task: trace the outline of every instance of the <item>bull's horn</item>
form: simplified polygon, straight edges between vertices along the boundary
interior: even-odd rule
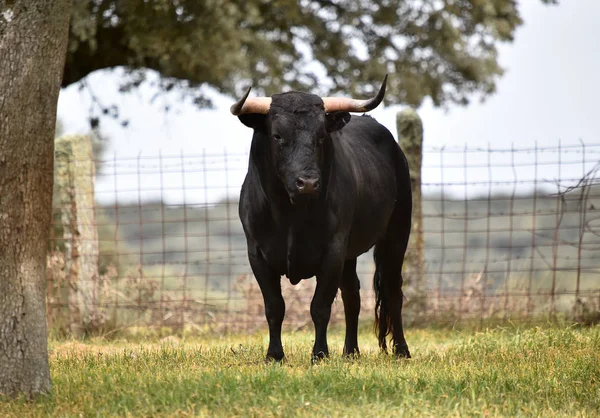
[[[326,97],[322,98],[326,112],[344,111],[349,112],[366,112],[375,108],[380,104],[384,97],[386,88],[386,84],[388,75],[386,74],[379,91],[376,96],[370,99],[363,100],[339,97]]]
[[[271,97],[260,97],[248,98],[251,88],[249,87],[243,97],[237,102],[230,107],[230,110],[233,115],[239,115],[253,113],[263,114],[267,114],[269,111],[271,103]]]

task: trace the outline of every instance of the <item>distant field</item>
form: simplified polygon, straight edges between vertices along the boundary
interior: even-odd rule
[[[35,416],[329,416],[337,417],[406,416],[477,416],[600,417],[600,327],[576,328],[563,326],[552,328],[497,328],[481,332],[431,329],[409,330],[407,337],[414,359],[400,361],[377,352],[375,338],[369,330],[363,329],[359,340],[363,354],[359,359],[346,359],[340,356],[344,335],[336,329],[330,337],[331,358],[317,365],[310,365],[311,331],[283,335],[287,358],[283,364],[265,364],[266,334],[208,338],[123,341],[90,340],[86,341],[51,341],[51,371],[54,385],[52,394],[31,402],[24,400],[0,401],[0,416],[28,417]]]
[[[562,314],[573,314],[575,302],[585,309],[597,312],[600,295],[598,286],[600,270],[596,254],[600,245],[600,233],[593,222],[600,211],[600,192],[594,189],[583,207],[577,192],[567,195],[564,200],[546,193],[513,196],[497,194],[469,200],[453,200],[430,194],[423,200],[425,252],[425,275],[420,286],[425,292],[430,309],[459,317],[502,317],[528,315],[547,315],[552,309]],[[244,235],[237,214],[237,202],[229,200],[209,207],[169,205],[158,202],[97,208],[101,246],[101,274],[110,264],[118,267],[119,277],[125,278],[109,296],[120,295],[119,305],[164,306],[166,300],[176,308],[188,299],[196,309],[186,321],[201,325],[212,320],[203,312],[238,311],[248,305],[261,304],[259,293],[256,300],[247,300],[240,291],[239,283],[254,283],[248,263]],[[371,291],[374,267],[371,253],[359,258],[358,270],[364,292]],[[409,301],[406,305],[407,318],[423,313],[421,304],[414,309],[410,301],[420,299],[414,297],[418,279],[407,275],[405,290]],[[120,323],[128,323],[129,313],[120,313]],[[554,299],[549,297],[551,290],[558,294]],[[143,302],[138,295],[149,295]],[[581,239],[581,252],[577,247]]]
[[[600,214],[600,191],[591,194],[587,202],[585,230],[581,230],[578,195],[567,195],[563,203],[555,196],[543,194],[536,197],[496,195],[492,196],[490,205],[487,197],[465,201],[426,196],[423,203],[426,271],[430,286],[436,286],[441,273],[444,289],[455,288],[465,274],[476,274],[487,267],[487,283],[491,291],[510,276],[511,281],[527,280],[532,269],[537,280],[547,282],[546,274],[553,266],[553,251],[558,253],[556,267],[561,270],[558,288],[572,290],[574,283],[572,271],[561,271],[577,266],[579,258],[582,270],[582,288],[593,288],[591,281],[597,279],[597,264],[593,253],[600,244],[595,224],[588,224]],[[99,232],[105,259],[115,262],[114,254],[118,252],[120,264],[135,266],[142,263],[151,276],[170,279],[185,274],[189,277],[189,288],[194,289],[208,285],[215,289],[228,290],[229,278],[250,272],[247,260],[244,235],[237,214],[237,201],[224,201],[212,207],[200,207],[146,203],[141,206],[132,205],[116,208],[98,206]],[[371,256],[365,256],[359,270],[370,284],[372,273]],[[583,235],[583,254],[578,256],[577,247],[580,231]],[[114,229],[114,223],[118,223],[117,235]],[[506,266],[509,259],[513,265]]]

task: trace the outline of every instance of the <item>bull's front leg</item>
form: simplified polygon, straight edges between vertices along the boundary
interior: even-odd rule
[[[315,328],[315,341],[312,354],[312,360],[316,361],[329,355],[327,340],[327,330],[330,319],[332,305],[336,295],[340,283],[344,262],[343,252],[338,250],[343,247],[341,245],[333,248],[333,251],[329,251],[327,256],[325,256],[321,273],[317,275],[317,286],[311,304],[310,312]]]
[[[261,290],[264,301],[265,313],[269,329],[269,345],[266,357],[267,361],[280,361],[284,358],[284,353],[281,340],[281,334],[282,324],[285,313],[285,304],[281,290],[281,276],[274,271],[267,263],[257,246],[248,243],[248,250],[250,265]]]

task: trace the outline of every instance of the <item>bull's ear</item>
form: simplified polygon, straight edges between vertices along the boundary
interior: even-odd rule
[[[350,121],[351,117],[350,113],[342,111],[334,112],[326,114],[326,128],[328,132],[333,132],[341,129]]]
[[[252,113],[250,114],[243,114],[238,116],[239,120],[245,125],[255,130],[264,131],[266,126],[266,119],[267,115],[261,114]]]

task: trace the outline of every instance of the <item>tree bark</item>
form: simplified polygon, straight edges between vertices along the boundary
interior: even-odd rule
[[[45,271],[52,203],[54,134],[57,102],[66,52],[71,0],[0,0],[0,394],[11,396],[22,394],[29,396],[48,391],[51,385],[48,360],[45,297],[46,282]]]

